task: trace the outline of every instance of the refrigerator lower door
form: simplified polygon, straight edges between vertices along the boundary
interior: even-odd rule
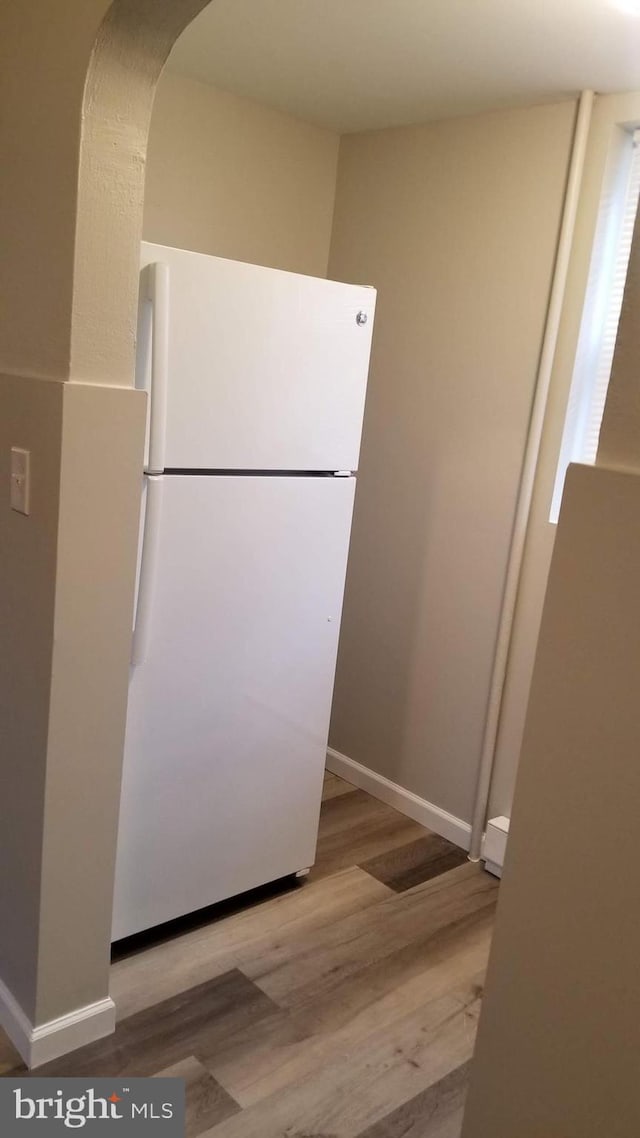
[[[114,941],[312,865],[314,858],[354,491],[353,478],[176,475],[163,477],[151,622],[144,662],[131,671],[116,874],[113,935]]]

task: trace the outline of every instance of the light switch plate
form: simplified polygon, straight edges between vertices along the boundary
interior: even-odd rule
[[[22,448],[12,446],[11,453],[10,492],[10,504],[12,509],[25,515],[29,515],[30,481],[30,452]]]

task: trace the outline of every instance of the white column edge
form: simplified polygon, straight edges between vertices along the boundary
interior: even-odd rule
[[[7,986],[0,978],[0,1024],[29,1069],[37,1067],[114,1032],[116,1011],[114,1001],[109,997],[78,1008],[72,1012],[37,1026],[33,1025]]]
[[[501,877],[505,858],[510,820],[504,816],[499,816],[488,821],[483,840],[481,856],[485,863],[485,868],[495,876]]]

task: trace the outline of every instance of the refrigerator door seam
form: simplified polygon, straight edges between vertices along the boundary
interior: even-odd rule
[[[243,477],[276,477],[299,478],[333,478],[337,477],[346,478],[355,476],[356,471],[292,470],[284,469],[280,470],[264,469],[224,468],[183,468],[167,467],[163,471],[166,475],[177,476],[211,476],[222,477],[226,476]]]

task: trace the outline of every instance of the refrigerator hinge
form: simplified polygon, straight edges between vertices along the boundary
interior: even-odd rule
[[[353,473],[351,470],[339,470],[333,472],[334,477],[341,477],[345,478],[347,477],[351,477]]]

